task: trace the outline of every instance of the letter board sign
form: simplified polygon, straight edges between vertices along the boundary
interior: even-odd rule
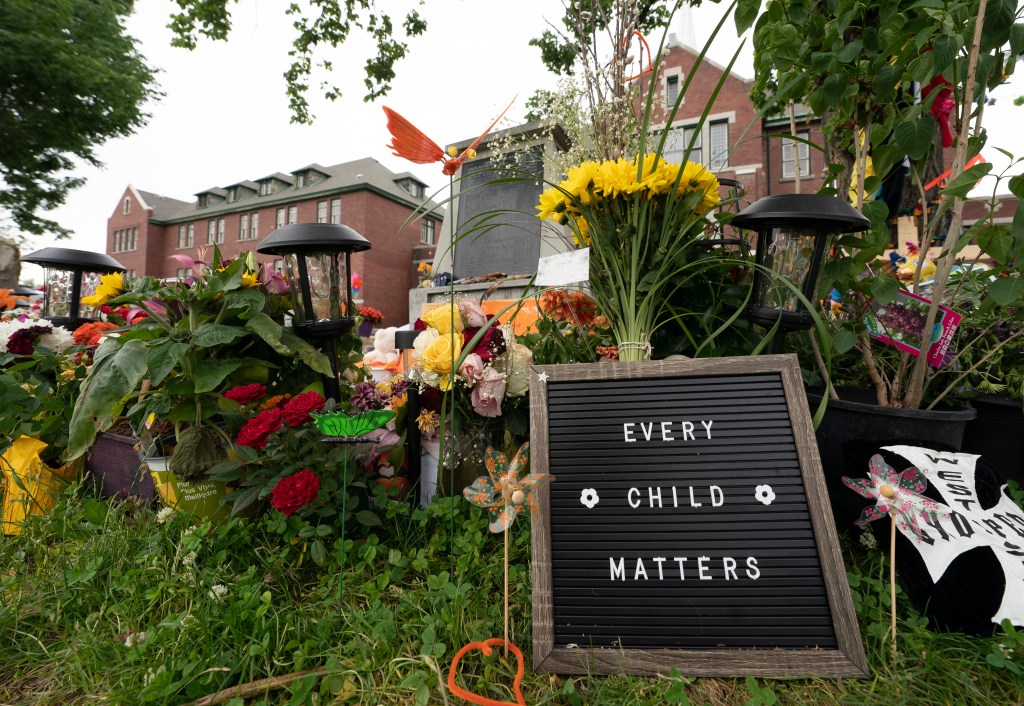
[[[555,673],[658,673],[675,666],[685,675],[866,677],[867,667],[795,355],[634,363],[539,366],[531,367],[531,469],[555,476],[539,491],[533,521],[533,668]]]

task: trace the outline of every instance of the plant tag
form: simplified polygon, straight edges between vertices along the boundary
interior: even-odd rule
[[[901,289],[894,301],[886,305],[880,305],[874,300],[870,301],[863,320],[869,334],[874,338],[917,357],[926,346],[928,363],[937,368],[943,365],[945,356],[961,318],[960,314],[944,306],[939,306],[929,340],[925,344],[923,329],[931,300]]]
[[[546,286],[561,286],[586,281],[589,277],[589,247],[555,255],[539,258],[537,276],[535,281],[537,285]]]

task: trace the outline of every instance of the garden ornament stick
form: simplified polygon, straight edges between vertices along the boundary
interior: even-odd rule
[[[508,582],[509,546],[508,531],[523,507],[535,508],[533,492],[541,483],[553,479],[548,473],[529,474],[520,479],[518,474],[529,465],[529,442],[522,444],[510,464],[505,454],[488,447],[486,454],[486,466],[489,475],[477,478],[470,486],[464,489],[463,494],[470,503],[489,510],[491,519],[488,528],[491,533],[504,532],[504,636],[506,657],[509,645],[508,632],[509,619],[508,612],[509,597]]]
[[[865,508],[856,524],[861,527],[888,514],[891,518],[890,557],[890,587],[892,651],[896,652],[895,550],[895,542],[897,525],[911,532],[920,539],[921,533],[918,517],[927,518],[938,511],[939,507],[935,501],[920,495],[927,487],[926,477],[917,467],[911,467],[899,474],[886,463],[880,455],[875,455],[870,459],[869,479],[854,479],[843,477],[844,484],[867,499],[876,499],[876,504]]]
[[[341,412],[311,413],[318,430],[325,435],[321,442],[351,445],[375,441],[365,435],[384,426],[396,415],[393,410],[374,410],[356,414],[348,414]],[[340,619],[342,608],[344,576],[345,540],[345,528],[347,511],[348,481],[348,453],[346,449],[343,468],[341,528],[339,555],[339,577],[338,610]]]

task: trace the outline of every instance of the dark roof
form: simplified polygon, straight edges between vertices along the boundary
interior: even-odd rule
[[[256,195],[234,202],[217,202],[201,209],[197,208],[196,201],[188,202],[139,191],[153,210],[152,221],[160,223],[181,222],[210,217],[214,215],[253,210],[257,208],[293,203],[315,197],[368,188],[415,208],[423,206],[423,202],[414,198],[396,183],[398,176],[372,158],[362,159],[326,167],[315,164],[305,168],[313,169],[326,175],[324,179],[308,184],[300,189],[289,187],[268,195]],[[274,178],[293,184],[293,177],[278,172],[256,181]],[[443,211],[435,202],[427,202],[427,210],[436,209],[438,218],[443,218]],[[212,193],[226,196],[226,191],[220,187],[197,193]],[[253,183],[248,181],[242,181],[232,185]]]
[[[226,189],[218,187],[212,187],[199,192],[194,195],[211,194],[226,198],[227,194]]]
[[[296,169],[291,172],[292,175],[296,175],[300,173],[310,171],[315,171],[329,176],[329,173],[325,167],[316,163],[312,163],[310,164]]]
[[[260,182],[270,179],[276,179],[290,184],[294,183],[294,178],[292,175],[286,174],[279,172],[278,172],[262,177],[255,181]]]
[[[254,191],[258,191],[259,187],[258,183],[248,180],[242,180],[242,181],[229,185],[224,188],[229,189],[235,187],[241,186]]]

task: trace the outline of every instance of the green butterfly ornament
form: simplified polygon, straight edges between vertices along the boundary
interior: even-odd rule
[[[324,441],[339,443],[359,443],[375,441],[365,435],[386,425],[395,416],[395,412],[391,410],[372,410],[355,414],[348,414],[343,412],[311,413],[317,428],[325,437]]]
[[[489,510],[491,518],[488,529],[493,533],[501,533],[509,528],[523,507],[535,507],[532,492],[544,482],[553,480],[552,476],[546,473],[529,474],[520,479],[519,474],[529,466],[529,442],[522,444],[510,464],[506,455],[490,447],[486,450],[485,463],[489,475],[477,478],[472,484],[463,491],[464,496],[470,503]]]

